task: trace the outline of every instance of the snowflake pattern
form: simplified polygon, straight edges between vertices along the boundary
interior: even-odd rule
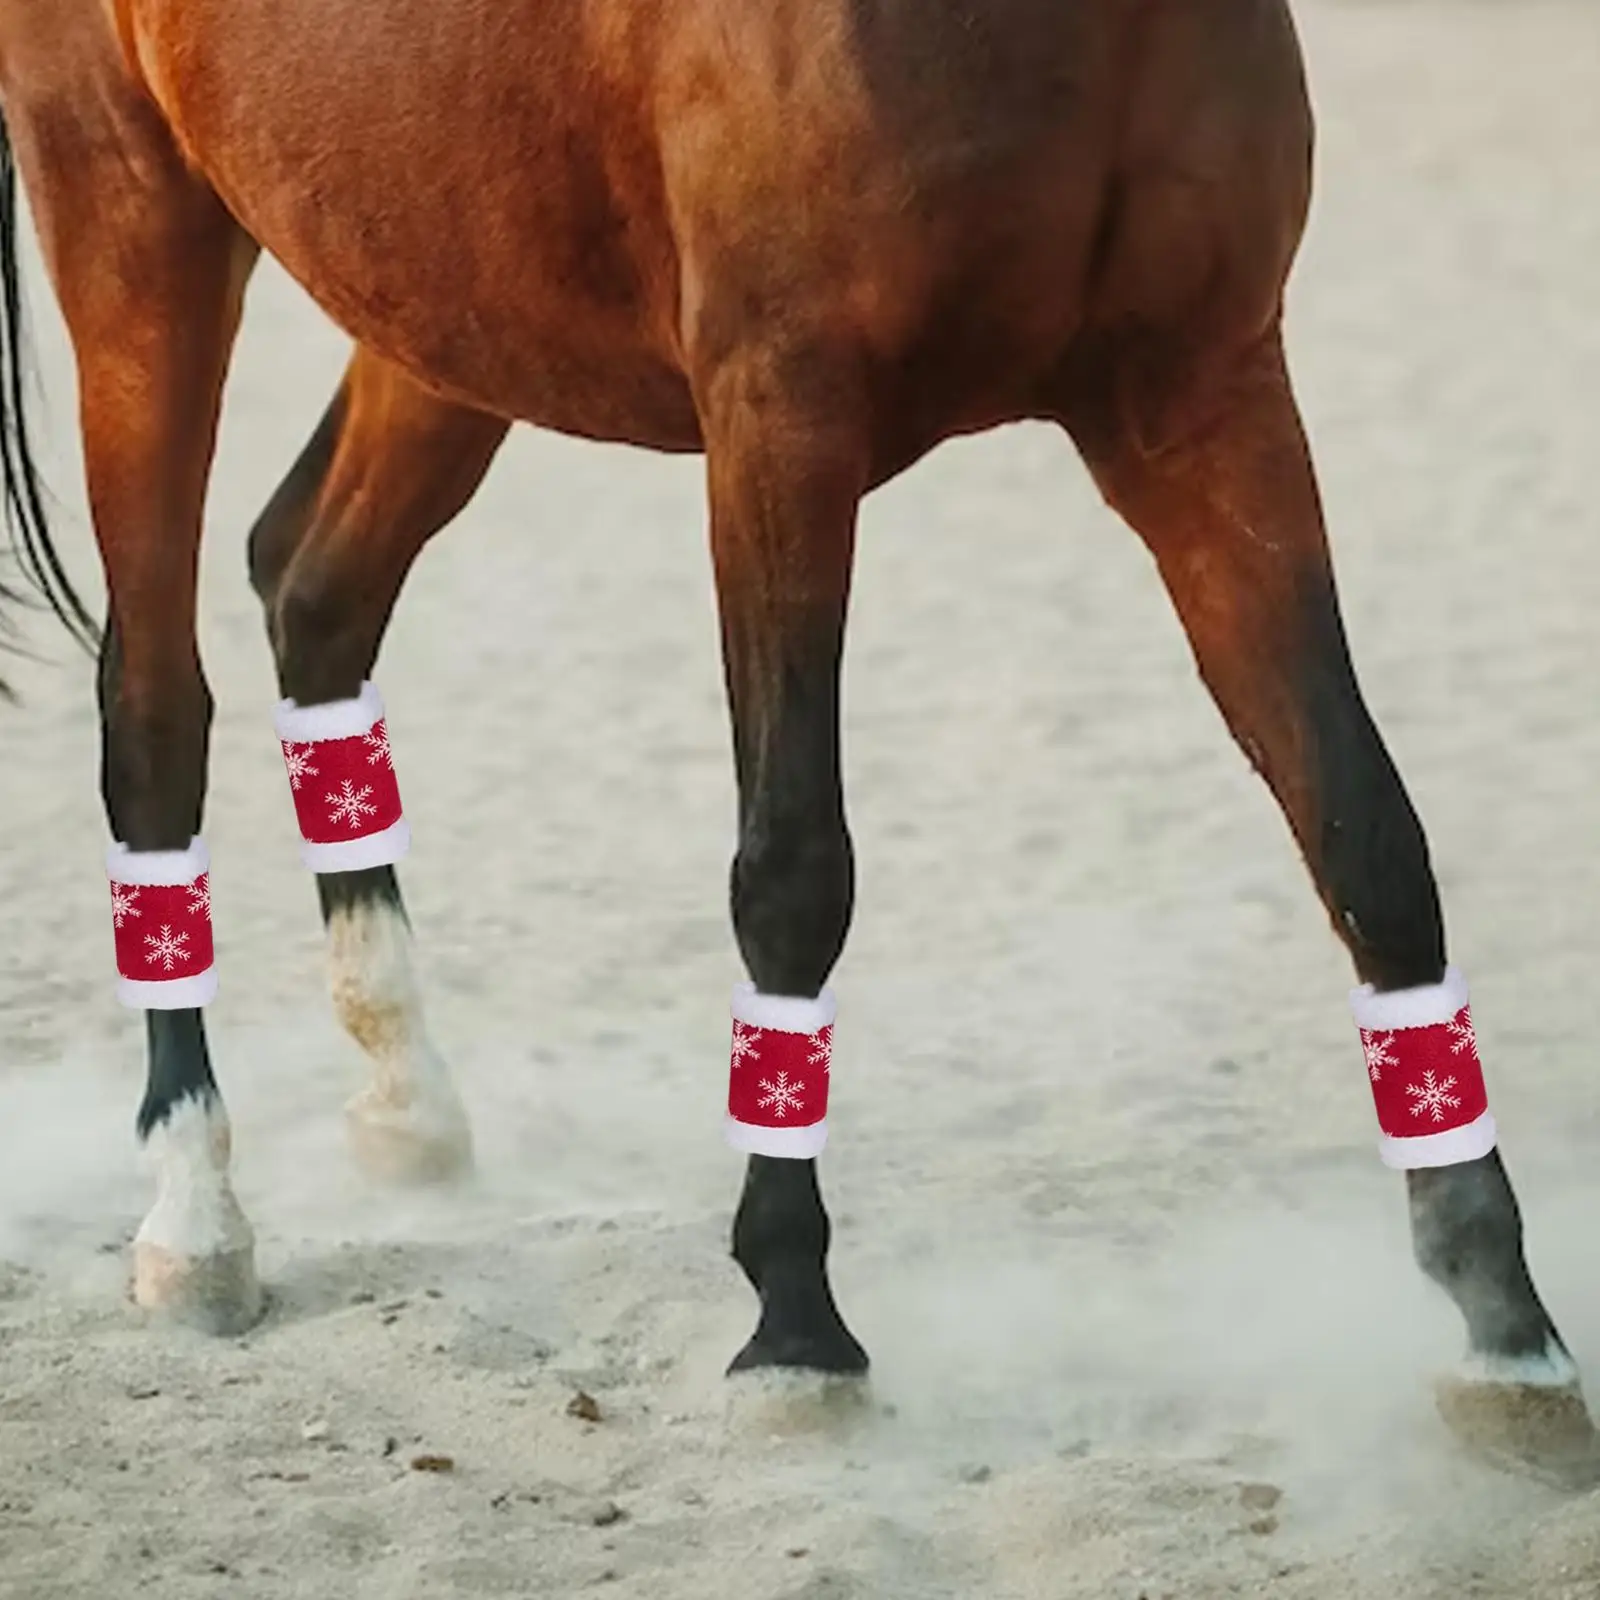
[[[185,888],[189,898],[188,910],[191,915],[196,914],[209,917],[211,913],[211,905],[208,874],[202,874],[196,881]]]
[[[733,1022],[732,1055],[732,1066],[739,1067],[747,1057],[751,1061],[759,1060],[760,1052],[754,1047],[761,1037],[761,1031],[737,1020]]]
[[[291,743],[282,742],[282,748],[287,767],[292,790],[298,791],[303,777],[318,775],[318,770],[311,762],[312,747],[308,745],[300,749]]]
[[[1374,1083],[1381,1082],[1381,1069],[1386,1066],[1399,1066],[1399,1059],[1392,1052],[1395,1036],[1393,1032],[1380,1034],[1375,1032],[1363,1030],[1361,1036],[1370,1080]]]
[[[808,1036],[807,1042],[810,1047],[807,1059],[809,1064],[822,1066],[825,1074],[831,1075],[832,1036],[830,1030],[824,1029]]]
[[[146,935],[144,941],[148,949],[147,962],[152,965],[160,965],[164,971],[172,972],[176,963],[190,961],[193,953],[186,948],[190,937],[186,932],[174,933],[170,926],[162,925],[158,935]]]
[[[1458,1109],[1461,1104],[1460,1098],[1448,1092],[1456,1087],[1456,1080],[1452,1075],[1438,1082],[1432,1070],[1423,1072],[1422,1084],[1407,1084],[1406,1093],[1414,1099],[1411,1109],[1413,1116],[1431,1115],[1433,1123],[1443,1123],[1445,1109]]]
[[[1453,1038],[1451,1049],[1453,1054],[1460,1054],[1464,1051],[1468,1051],[1475,1057],[1477,1052],[1477,1044],[1474,1025],[1469,1012],[1463,1012],[1460,1020],[1452,1020],[1448,1025],[1448,1030]]]
[[[358,829],[365,818],[377,814],[378,807],[370,801],[373,789],[368,784],[356,789],[353,780],[344,779],[337,792],[331,792],[325,795],[325,800],[330,809],[330,821],[337,823],[346,823],[353,829]]]
[[[127,919],[136,918],[142,915],[135,903],[139,894],[138,887],[113,882],[111,888],[114,925],[119,930]]]
[[[776,1075],[775,1081],[761,1080],[759,1087],[764,1092],[758,1100],[759,1107],[764,1110],[770,1110],[775,1117],[782,1118],[791,1110],[802,1110],[804,1103],[802,1095],[806,1085],[802,1082],[791,1083],[786,1072],[780,1070]]]
[[[380,720],[372,730],[362,736],[363,742],[369,751],[368,758],[368,765],[381,765],[393,771],[393,761],[386,724]]]

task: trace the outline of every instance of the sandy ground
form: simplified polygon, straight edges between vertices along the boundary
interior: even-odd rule
[[[1600,1591],[1600,1497],[1570,1498],[1463,1460],[1433,1417],[1426,1378],[1459,1352],[1456,1320],[1411,1269],[1399,1180],[1382,1169],[1345,995],[1349,978],[1274,808],[1223,735],[1142,550],[1101,508],[1063,440],[1022,428],[946,449],[868,504],[847,686],[847,764],[862,891],[841,993],[833,1142],[824,1160],[839,1298],[878,1363],[870,1402],[846,1406],[722,1381],[754,1310],[724,1245],[741,1164],[720,1142],[728,988],[739,972],[722,905],[733,808],[697,464],[519,434],[466,518],[421,561],[380,668],[417,847],[405,871],[435,1024],[477,1122],[482,1171],[459,1196],[394,1196],[364,1187],[344,1158],[339,1111],[361,1068],[322,998],[319,930],[270,725],[271,673],[243,569],[243,532],[321,412],[344,343],[278,273],[257,279],[230,396],[205,551],[204,646],[218,705],[209,814],[223,988],[208,1020],[273,1311],[248,1338],[219,1344],[144,1326],[121,1304],[125,1241],[149,1200],[130,1132],[144,1065],[138,1027],[113,1001],[90,673],[41,621],[4,728],[0,975],[0,1594],[7,1596],[618,1596],[646,1600],[1192,1600],[1220,1596],[1587,1599]],[[1323,476],[1354,644],[1368,692],[1429,827],[1542,1289],[1590,1376],[1600,1374],[1595,961],[1600,952],[1594,452],[1600,440],[1600,7],[1301,4],[1322,129],[1319,200],[1292,302],[1292,353]],[[74,569],[91,574],[61,333],[37,274],[52,455]],[[603,1408],[598,1426],[565,1414],[579,1385]],[[453,1475],[408,1470],[420,1450],[453,1456]]]

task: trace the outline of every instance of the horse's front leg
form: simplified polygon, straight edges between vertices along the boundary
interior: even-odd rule
[[[346,1125],[357,1162],[372,1176],[406,1181],[451,1178],[471,1164],[470,1126],[446,1065],[429,1035],[411,958],[412,938],[394,866],[407,836],[379,811],[385,792],[395,794],[394,763],[367,681],[404,580],[419,551],[470,501],[507,431],[506,422],[433,397],[383,360],[359,348],[322,423],[250,533],[250,579],[262,601],[287,709],[279,712],[291,787],[326,925],[329,987],[337,1017],[368,1058],[372,1079],[347,1104]]]
[[[838,1373],[865,1372],[868,1357],[839,1317],[826,1274],[830,1227],[816,1178],[830,1068],[832,1001],[824,986],[844,944],[852,908],[853,864],[840,784],[839,675],[857,506],[864,484],[863,433],[851,424],[857,409],[826,382],[827,364],[787,363],[762,350],[741,352],[719,363],[700,383],[708,459],[711,529],[739,795],[739,840],[731,882],[732,923],[751,981],[737,996],[728,1126],[730,1142],[750,1156],[733,1232],[733,1254],[761,1300],[759,1327],[730,1370],[779,1367]]]
[[[101,657],[102,791],[113,843],[108,862],[120,997],[145,1015],[149,1078],[136,1125],[157,1177],[157,1197],[133,1244],[136,1302],[212,1332],[235,1333],[255,1322],[262,1305],[251,1230],[230,1185],[230,1126],[209,1060],[201,1009],[215,992],[208,857],[200,838],[212,704],[199,659],[196,632],[197,559],[222,386],[254,251],[213,195],[197,186],[142,106],[73,107],[14,108],[18,148],[45,251],[76,354],[86,485],[108,591],[109,619]]]
[[[1592,1432],[1572,1361],[1534,1287],[1523,1254],[1521,1222],[1484,1097],[1463,978],[1447,968],[1441,911],[1423,830],[1360,693],[1344,636],[1311,463],[1275,330],[1251,349],[1219,356],[1179,394],[1153,394],[1172,430],[1159,449],[1108,422],[1115,409],[1101,402],[1080,409],[1074,430],[1107,498],[1148,542],[1190,640],[1200,669],[1237,741],[1274,790],[1308,862],[1321,896],[1364,984],[1352,998],[1389,1165],[1406,1171],[1416,1256],[1423,1270],[1449,1293],[1464,1317],[1470,1354],[1464,1370],[1439,1391],[1447,1420],[1475,1443],[1565,1472],[1588,1473],[1593,1463]]]

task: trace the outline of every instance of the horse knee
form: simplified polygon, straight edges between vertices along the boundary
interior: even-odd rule
[[[302,704],[316,704],[353,695],[370,667],[374,635],[372,619],[353,597],[336,564],[320,558],[319,550],[303,549],[279,583],[268,625],[284,692]]]
[[[118,839],[139,849],[183,848],[199,830],[210,730],[214,713],[214,702],[197,659],[174,663],[157,677],[135,679],[127,672],[112,672],[102,686],[102,792],[110,823]]]
[[[747,828],[733,865],[732,904],[736,935],[756,985],[768,993],[807,995],[818,992],[843,948],[852,909],[854,882],[853,851],[842,818],[828,824],[768,821]]]

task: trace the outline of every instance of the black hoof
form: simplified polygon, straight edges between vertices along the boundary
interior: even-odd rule
[[[869,1361],[866,1351],[836,1316],[827,1324],[808,1329],[774,1330],[765,1315],[755,1334],[729,1365],[726,1375],[770,1369],[798,1370],[833,1375],[859,1376],[868,1373]]]

